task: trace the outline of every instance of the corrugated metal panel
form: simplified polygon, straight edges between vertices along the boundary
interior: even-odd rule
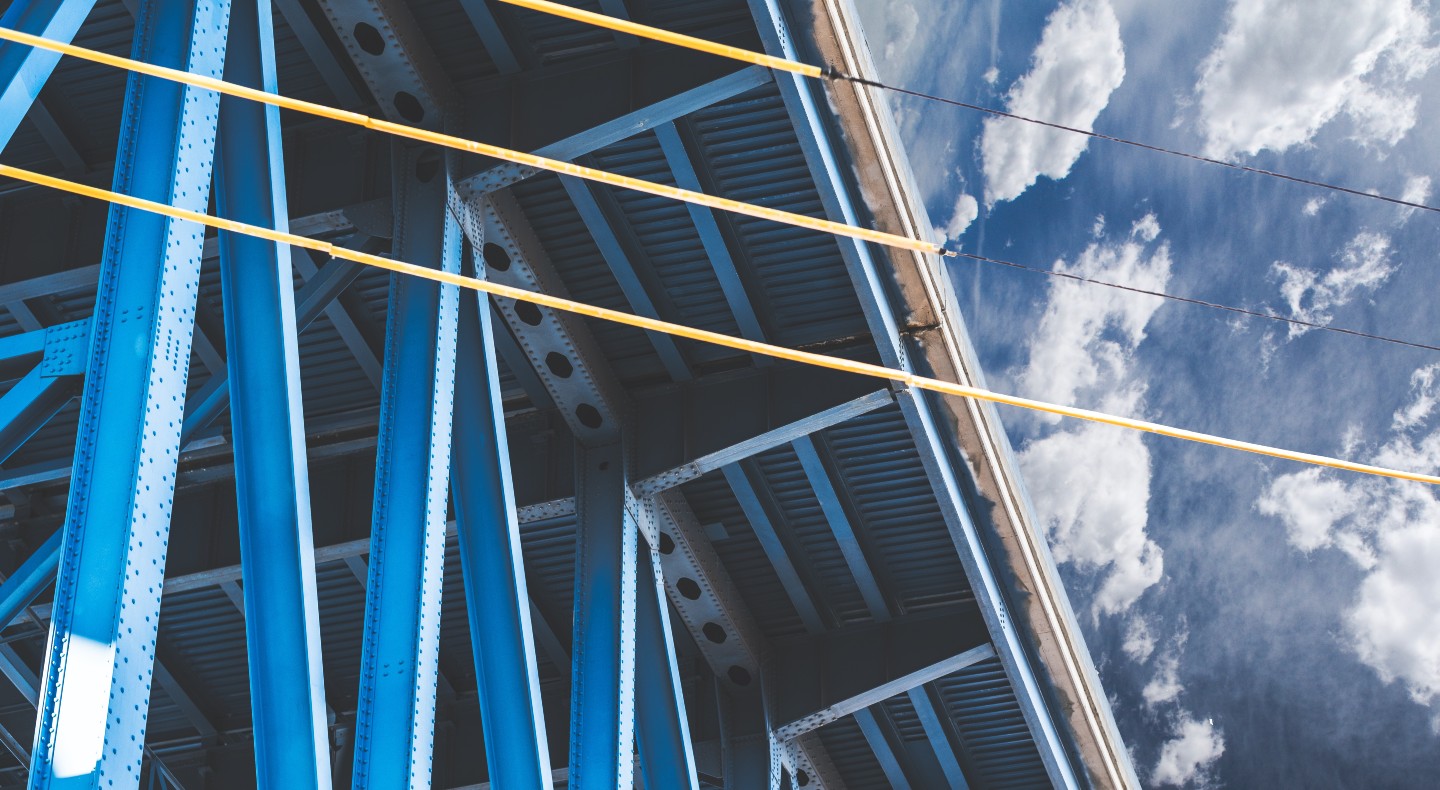
[[[962,566],[924,468],[898,406],[891,406],[862,416],[826,430],[823,435],[862,521],[875,555],[871,560],[881,566],[901,606],[908,612],[973,599]]]
[[[832,762],[843,779],[845,787],[854,790],[888,790],[892,787],[879,763],[854,718],[847,716],[819,729],[818,735]]]
[[[945,712],[954,723],[976,774],[976,784],[989,788],[1041,788],[1050,786],[1044,767],[1013,692],[998,659],[991,659],[939,680],[934,685],[944,704]]]

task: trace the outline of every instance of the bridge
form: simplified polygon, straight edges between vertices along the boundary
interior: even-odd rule
[[[993,407],[864,377],[800,365],[391,274],[345,259],[10,182],[0,186],[0,586],[0,787],[255,787],[896,788],[1135,787],[1135,777]],[[716,332],[974,384],[984,382],[939,259],[393,139],[357,128],[7,43],[0,46],[0,162],[410,262]],[[0,26],[620,174],[916,238],[933,233],[885,101],[859,85],[814,82],[482,0],[14,0]],[[590,9],[766,53],[875,73],[851,0],[590,0]]]

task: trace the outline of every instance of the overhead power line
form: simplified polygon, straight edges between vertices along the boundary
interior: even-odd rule
[[[7,165],[0,165],[0,175],[67,192],[210,227],[307,249],[376,268],[638,328],[802,364],[897,382],[917,389],[1000,404],[1306,464],[1396,479],[1440,485],[1440,476],[1376,466],[1228,438],[1147,421],[1025,398],[914,374],[907,371],[750,340],[598,306],[344,248],[325,241],[196,212]]]
[[[499,0],[510,5],[686,48],[816,79],[840,80],[1022,122],[1046,127],[1159,153],[1365,198],[1378,200],[1414,209],[1440,213],[1440,208],[1423,203],[1241,164],[1022,115],[892,85],[847,73],[833,66],[819,66],[764,54],[568,6],[548,0]]]
[[[1189,304],[1330,332],[1404,346],[1440,352],[1438,346],[1241,308],[1012,262],[948,248],[935,243],[696,192],[397,123],[191,73],[147,63],[0,27],[0,39],[253,101],[363,127],[396,136],[619,187],[840,236],[850,237],[889,247],[983,262]],[[778,59],[745,50],[734,50],[761,64]],[[735,48],[704,42],[725,52]],[[531,3],[537,0],[503,0],[507,2]],[[588,13],[560,6],[575,14]],[[817,67],[792,65],[818,71]],[[666,33],[681,39],[690,38]]]

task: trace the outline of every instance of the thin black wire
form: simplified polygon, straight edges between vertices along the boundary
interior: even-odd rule
[[[1027,272],[1059,278],[1195,305],[1317,330],[1330,332],[1436,352],[1440,352],[1440,346],[1432,345],[1325,324],[1292,318],[1273,313],[1248,309],[1096,279],[1067,272],[1044,269],[1014,262],[945,248],[942,254],[947,257],[961,258],[1008,267]]]
[[[1069,132],[1155,152],[1225,167],[1233,170],[1261,175],[1365,198],[1375,199],[1410,208],[1440,213],[1439,207],[1278,172],[1244,165],[1186,152],[1020,115],[983,106],[894,86],[844,73],[833,68],[826,68],[823,72],[827,78],[837,79],[984,113]]]

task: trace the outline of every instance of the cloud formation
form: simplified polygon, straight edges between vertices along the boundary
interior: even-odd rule
[[[1332,311],[1347,304],[1362,293],[1375,291],[1396,269],[1390,258],[1391,240],[1385,235],[1368,231],[1359,233],[1349,241],[1340,253],[1340,265],[1323,274],[1278,260],[1272,266],[1271,273],[1279,282],[1281,294],[1293,318],[1320,324],[1328,323],[1332,318]],[[1288,335],[1293,338],[1311,330],[1307,327],[1291,324]]]
[[[1285,523],[1290,544],[1303,551],[1338,549],[1366,574],[1341,620],[1348,647],[1386,683],[1400,682],[1416,703],[1430,706],[1440,727],[1440,573],[1440,498],[1428,487],[1375,478],[1339,477],[1316,468],[1275,477],[1256,503],[1257,511]],[[1440,391],[1440,363],[1417,370],[1411,379],[1412,389],[1410,400],[1393,414],[1390,437],[1373,455],[1375,463],[1434,473],[1440,469],[1440,443],[1435,408]]]
[[[1206,154],[1220,159],[1253,154],[1266,149],[1280,151],[1307,143],[1325,125],[1342,114],[1352,120],[1354,139],[1367,146],[1394,146],[1416,123],[1417,94],[1411,85],[1435,64],[1439,50],[1431,46],[1428,13],[1422,0],[1238,0],[1231,3],[1224,33],[1201,66],[1197,90]]]
[[[1223,754],[1225,749],[1223,735],[1209,720],[1202,721],[1186,716],[1179,720],[1172,731],[1172,738],[1164,743],[1156,766],[1151,774],[1151,782],[1158,786],[1182,786],[1196,783],[1210,766]]]
[[[1124,52],[1116,16],[1108,0],[1068,0],[1050,15],[1032,59],[1031,69],[1012,86],[1007,95],[1007,110],[1016,114],[1089,130],[1125,76]],[[981,145],[987,205],[1015,199],[1042,176],[1063,180],[1087,147],[1088,137],[1005,118],[990,118],[985,121]]]
[[[1103,575],[1093,606],[1097,614],[1117,614],[1129,608],[1146,590],[1160,581],[1163,573],[1163,551],[1146,533],[1152,471],[1149,453],[1141,435],[1088,423],[1053,429],[1025,444],[1019,459],[1057,560]],[[1162,302],[1152,297],[1084,286],[1071,281],[1055,280],[1050,283],[1045,311],[1028,344],[1029,361],[1016,377],[1019,390],[1027,396],[1062,403],[1083,403],[1116,413],[1136,413],[1143,409],[1144,384],[1134,370],[1134,352],[1145,337],[1145,328]],[[1161,230],[1153,215],[1145,216],[1117,241],[1096,240],[1071,265],[1059,260],[1055,269],[1162,290],[1171,276],[1168,245],[1156,242]],[[1037,421],[1048,428],[1057,422],[1042,416]]]
[[[947,223],[942,227],[936,227],[936,234],[950,241],[957,240],[974,221],[978,216],[979,209],[977,200],[972,196],[961,191],[957,196],[951,216]]]

